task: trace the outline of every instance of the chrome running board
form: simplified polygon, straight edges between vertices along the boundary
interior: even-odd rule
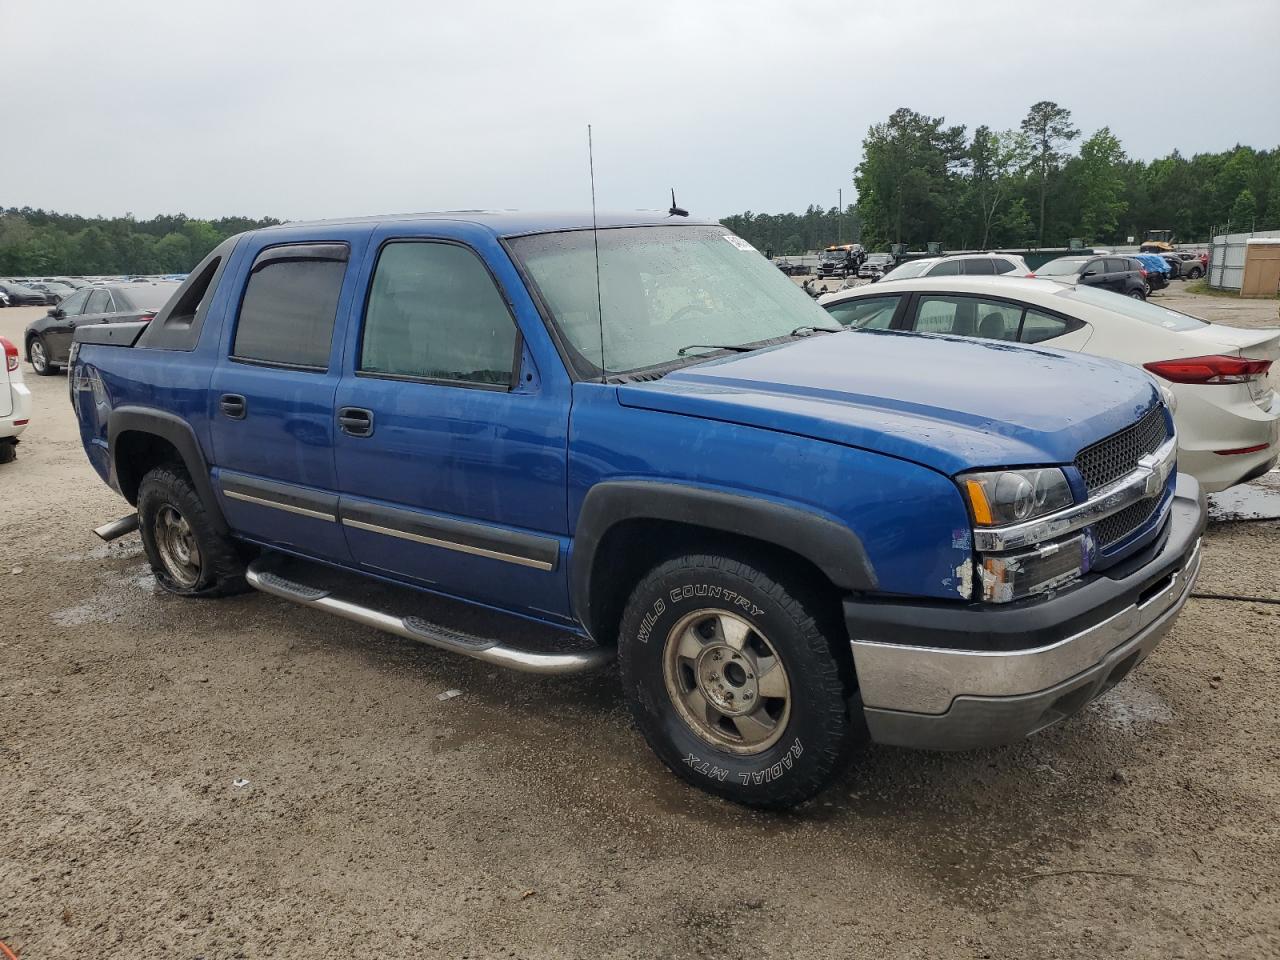
[[[270,569],[267,558],[261,558],[248,565],[245,581],[254,589],[408,639],[513,670],[544,675],[564,675],[588,672],[606,666],[613,658],[613,650],[596,646],[575,651],[555,652],[531,651],[505,645],[497,638],[474,635],[436,624],[415,616],[403,617],[335,596],[332,590],[313,586],[285,577]]]

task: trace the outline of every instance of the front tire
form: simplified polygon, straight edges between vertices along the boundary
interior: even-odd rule
[[[139,526],[144,548],[158,584],[168,592],[183,596],[210,597],[245,592],[244,563],[236,542],[219,533],[185,469],[175,464],[165,464],[147,472],[139,487],[138,502]]]
[[[1133,289],[1127,294],[1131,298],[1141,300],[1146,300],[1146,295],[1143,289]]]
[[[785,810],[814,796],[831,782],[855,733],[848,702],[854,685],[847,638],[813,595],[783,582],[755,564],[721,555],[686,555],[662,563],[642,579],[631,596],[622,619],[618,652],[622,682],[636,723],[652,749],[674,773],[697,787],[749,806]]]
[[[57,367],[50,362],[47,348],[42,337],[37,335],[32,338],[28,345],[28,357],[34,371],[38,376],[49,376],[56,372]]]

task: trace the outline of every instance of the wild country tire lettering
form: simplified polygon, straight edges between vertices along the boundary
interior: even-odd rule
[[[669,595],[672,605],[687,599],[718,599],[739,607],[753,616],[761,616],[765,611],[744,596],[732,590],[707,584],[691,584],[671,589]],[[663,598],[658,598],[649,612],[645,613],[638,631],[638,639],[645,644],[649,641],[652,629],[658,618],[667,610],[667,605]]]
[[[794,761],[802,755],[803,749],[800,739],[796,738],[792,745],[779,761],[760,771],[735,773],[735,778],[744,785],[757,785],[774,781],[793,768]],[[710,778],[721,782],[725,781],[730,771],[701,758],[690,752],[683,758],[683,762],[692,769]]]

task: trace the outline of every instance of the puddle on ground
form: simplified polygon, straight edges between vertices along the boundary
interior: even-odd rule
[[[144,563],[133,567],[123,576],[113,578],[109,584],[80,603],[57,610],[50,614],[50,620],[61,626],[73,626],[114,621],[123,615],[136,601],[139,593],[151,594],[155,591],[156,583],[154,575]]]
[[[1149,724],[1165,724],[1172,721],[1173,715],[1171,707],[1151,689],[1131,681],[1119,684],[1110,691],[1087,706],[1084,712],[1109,727],[1124,731],[1130,731]]]
[[[1210,521],[1265,520],[1280,519],[1280,469],[1273,470],[1254,481],[1208,496]]]

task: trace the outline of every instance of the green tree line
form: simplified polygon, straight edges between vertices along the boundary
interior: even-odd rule
[[[149,220],[137,220],[130,216],[111,218],[88,218],[29,208],[0,208],[0,276],[28,276],[184,273],[193,267],[222,240],[233,234],[280,222],[269,218],[257,220],[235,217],[207,220],[189,218],[182,214],[157,216]]]
[[[903,107],[869,129],[863,143],[863,157],[852,174],[859,200],[836,224],[837,211],[811,208],[803,214],[736,214],[723,223],[759,248],[790,255],[854,239],[875,250],[899,241],[916,250],[935,240],[948,249],[1066,245],[1072,237],[1093,244],[1121,244],[1130,236],[1141,240],[1149,229],[1168,229],[1181,241],[1203,241],[1213,232],[1280,228],[1280,147],[1261,150],[1246,146],[1186,157],[1178,151],[1148,162],[1127,157],[1120,140],[1105,126],[1082,140],[1069,110],[1047,100],[1033,105],[1017,129],[994,130],[984,125],[972,130]]]

